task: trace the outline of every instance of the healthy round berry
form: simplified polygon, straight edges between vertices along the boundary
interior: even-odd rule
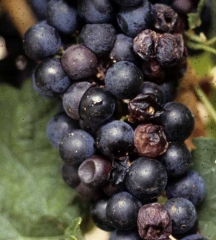
[[[62,57],[61,60],[63,68],[69,76],[71,78],[74,80],[80,80],[80,79],[89,77],[95,74],[96,73],[97,63],[97,59],[94,53],[89,49],[82,45],[72,45],[71,47],[67,48]]]
[[[133,150],[134,134],[133,130],[130,125],[126,123],[121,121],[116,120],[104,125],[98,130],[96,138],[96,143],[99,150],[106,156],[111,158],[116,157],[123,157],[127,155]]]
[[[79,19],[77,10],[68,2],[65,0],[52,0],[48,2],[46,10],[46,18],[48,23],[54,27],[59,31],[65,34],[70,34],[74,32],[77,28]]]
[[[136,225],[137,216],[139,209],[142,205],[141,202],[131,195],[130,193],[126,192],[121,192],[112,196],[109,200],[107,204],[106,213],[107,219],[112,227],[113,227],[120,230],[128,230],[133,229]]]
[[[118,98],[123,99],[130,99],[136,96],[140,91],[142,82],[143,82],[143,76],[141,72],[138,67],[134,64],[130,62],[126,61],[121,61],[112,65],[108,70],[105,77],[105,85],[108,90],[115,96]]]
[[[94,155],[95,150],[94,145],[94,140],[92,136],[86,132],[82,130],[73,130],[73,131],[65,136],[59,146],[59,149],[60,155],[64,162],[65,162],[69,164],[80,164],[85,160],[90,157]]]
[[[141,157],[133,161],[125,178],[125,183],[127,188],[129,192],[140,199],[145,200],[146,200],[159,196],[165,188],[167,183],[167,174],[165,169],[163,165],[157,160]]]
[[[123,34],[118,34],[116,37],[116,39],[112,49],[110,53],[110,59],[114,60],[113,61],[113,62],[124,61],[128,61],[134,63],[136,63],[138,59],[133,50],[133,46],[132,48],[133,43],[133,39]]]
[[[112,232],[110,231],[114,231],[114,230],[113,226],[112,228],[106,216],[106,212],[107,204],[109,199],[105,198],[104,198],[95,202],[91,207],[91,215],[94,222],[97,227],[105,231]]]
[[[86,24],[82,29],[80,36],[81,42],[87,47],[93,51],[97,56],[101,56],[110,53],[108,52],[112,49],[116,36],[116,32],[114,28],[111,24]]]
[[[184,198],[172,198],[166,202],[164,206],[165,208],[168,212],[171,218],[172,222],[172,233],[175,234],[182,234],[190,230],[194,225],[197,219],[197,214],[194,205],[188,200]]]
[[[135,37],[138,33],[145,29],[149,29],[152,19],[151,13],[152,9],[151,10],[151,5],[148,0],[143,0],[141,4],[136,6],[130,7],[125,7],[121,8],[117,15],[117,20],[118,24],[122,31],[123,32],[127,35],[131,37]]]
[[[31,59],[36,61],[43,60],[56,54],[59,50],[61,46],[61,39],[56,29],[51,26],[50,26],[44,22],[41,22],[34,25],[26,31],[23,41],[23,47],[26,54]]]
[[[187,199],[192,202],[195,206],[199,205],[203,202],[205,195],[206,192],[205,187],[205,183],[204,179],[196,172],[194,171],[190,171],[183,175],[182,177],[175,180],[169,181],[167,185],[166,190],[168,198],[173,198],[182,197]]]
[[[136,230],[124,231],[118,230],[116,230],[112,232],[110,236],[109,240],[142,240],[142,238],[141,238]]]
[[[92,86],[91,83],[85,81],[83,82],[77,82],[71,85],[64,94],[62,98],[62,101],[64,109],[68,116],[69,116],[74,119],[78,120],[80,119],[79,108],[80,102],[85,92]]]
[[[182,240],[209,240],[200,234],[191,234],[193,235],[189,235],[183,238],[180,239]]]
[[[107,23],[112,21],[114,14],[114,9],[111,3],[111,1],[107,0],[94,1],[90,0],[79,0],[78,3],[78,11],[80,15],[86,22],[91,23]]]
[[[69,165],[65,163],[64,163],[62,167],[62,177],[63,179],[70,187],[75,188],[80,184],[80,180],[78,175],[78,171],[77,167]]]
[[[71,132],[75,129],[78,129],[79,127],[78,121],[76,121],[67,116],[65,113],[58,113],[60,114],[56,114],[53,118],[51,118],[47,125],[47,129],[46,130],[47,136],[50,142],[55,148],[59,148],[59,145],[62,140],[64,136]]]
[[[35,81],[38,88],[46,94],[50,95],[51,94],[55,95],[56,94],[64,93],[67,89],[70,86],[71,82],[69,78],[66,74],[62,67],[60,60],[55,58],[48,58],[42,62],[38,65],[35,71]]]
[[[171,142],[173,143],[169,143],[169,146],[166,153],[161,156],[160,159],[161,163],[164,165],[169,176],[174,177],[178,177],[184,174],[185,174],[189,167],[191,159],[191,155],[189,151],[184,143],[176,142]]]
[[[89,89],[88,89],[83,96],[80,102],[79,109],[79,113],[82,119],[86,122],[92,124],[90,123],[95,123],[98,125],[106,121],[113,115],[115,108],[115,100],[113,96],[107,91],[101,88],[97,87],[93,87]]]
[[[174,102],[168,102],[164,107],[165,111],[164,112],[161,116],[161,122],[163,126],[165,134],[166,134],[168,141],[183,141],[189,137],[193,130],[194,126],[194,117],[191,111],[184,105],[180,103]]]

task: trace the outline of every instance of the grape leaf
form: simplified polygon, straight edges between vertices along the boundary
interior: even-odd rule
[[[216,239],[216,227],[215,229],[216,221],[216,214],[215,216],[216,208],[216,141],[209,138],[205,138],[197,138],[193,140],[194,144],[195,144],[196,148],[192,153],[192,160],[193,164],[192,168],[198,172],[204,179],[206,184],[206,196],[204,201],[198,209],[197,208],[199,222],[199,226],[202,234],[211,240]]]
[[[61,161],[56,150],[52,148],[46,137],[46,125],[49,119],[55,114],[56,108],[56,102],[48,100],[36,95],[32,89],[30,82],[26,82],[20,90],[14,88],[3,84],[0,85],[0,117],[1,121],[0,128],[0,240],[35,240],[39,238],[45,240],[61,240],[67,240],[69,235],[67,234],[69,226],[71,231],[70,236],[70,240],[82,239],[80,232],[78,230],[80,223],[76,224],[81,220],[76,218],[82,216],[82,207],[73,190],[64,183],[61,176]],[[73,230],[71,226],[75,226]]]

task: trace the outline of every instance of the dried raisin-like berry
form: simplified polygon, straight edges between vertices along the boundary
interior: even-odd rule
[[[139,235],[144,239],[147,240],[167,240],[172,231],[172,223],[170,219],[169,215],[165,208],[158,203],[151,203],[143,206],[139,209],[137,223]]]
[[[165,34],[161,34],[158,40],[157,50],[156,53],[156,57],[158,61],[162,66],[167,67],[171,67],[177,65],[184,55],[184,42],[183,38],[181,34],[177,34],[163,33]]]
[[[157,33],[151,30],[148,29],[141,32],[134,38],[133,42],[133,46],[134,52],[147,62],[150,58],[156,57],[155,56],[155,50],[157,46],[158,37]]]
[[[163,109],[161,105],[156,102],[154,96],[150,95],[140,94],[137,96],[129,102],[128,106],[130,114],[129,118],[128,120],[133,123],[134,122],[138,121],[141,122],[151,119],[157,118],[158,117],[163,113]]]
[[[151,157],[149,158],[154,158],[166,152],[168,147],[168,142],[167,142],[165,134],[164,134],[162,126],[156,125],[150,124],[152,123],[148,123],[146,124],[141,124],[135,129],[134,138],[134,144],[140,156]]]
[[[154,26],[156,29],[161,31],[162,32],[172,32],[174,29],[177,22],[178,16],[178,14],[170,7],[164,4],[157,4],[153,5],[153,10]]]

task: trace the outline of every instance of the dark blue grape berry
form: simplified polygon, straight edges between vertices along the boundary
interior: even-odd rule
[[[172,142],[174,143],[169,143],[169,146],[165,154],[163,154],[160,158],[161,163],[164,165],[169,176],[174,177],[178,177],[184,174],[185,174],[189,167],[191,160],[191,155],[189,151],[184,143],[176,142]]]
[[[124,231],[118,230],[116,230],[112,232],[110,236],[109,240],[142,240],[142,238],[141,238],[136,230]]]
[[[106,121],[113,115],[115,108],[115,100],[111,94],[109,92],[98,87],[93,87],[88,90],[85,93],[82,98],[80,102],[79,109],[79,113],[82,119],[89,124],[94,123],[98,125]]]
[[[74,32],[77,28],[79,19],[77,10],[73,7],[72,7],[70,3],[65,0],[51,0],[47,5],[46,14],[46,18],[48,23],[54,27],[59,31],[65,34],[70,34]]]
[[[137,57],[134,52],[133,49],[132,44],[133,46],[133,39],[123,34],[118,34],[116,37],[116,39],[113,47],[110,53],[110,59],[114,60],[112,61],[114,62],[123,61],[127,61],[135,63],[137,62]]]
[[[165,134],[166,134],[168,141],[183,141],[187,138],[189,137],[193,130],[194,126],[194,117],[191,111],[184,105],[180,103],[174,102],[170,102],[166,104],[165,104],[164,108],[165,110],[161,117],[161,122],[163,126]]]
[[[65,113],[60,113],[51,118],[47,125],[46,133],[49,140],[54,147],[58,148],[60,143],[65,135],[71,132],[73,131],[71,130],[77,129],[79,128],[78,121],[76,121],[67,116]]]
[[[80,38],[82,43],[87,47],[92,50],[95,54],[99,56],[103,55],[108,54],[111,49],[112,49],[116,36],[116,32],[114,28],[111,24],[86,24],[83,28],[80,34]]]
[[[63,179],[70,187],[75,188],[80,184],[80,180],[78,175],[78,171],[77,167],[69,165],[65,163],[64,163],[62,167],[62,177]]]
[[[138,200],[128,192],[121,192],[112,196],[107,203],[106,212],[107,219],[112,227],[113,227],[120,230],[128,230],[133,229],[136,225],[137,217],[139,209],[142,205],[140,201]]]
[[[71,85],[64,94],[62,98],[62,101],[64,109],[68,116],[69,116],[74,119],[78,120],[80,119],[79,108],[80,102],[84,94],[92,85],[88,82],[78,82]]]
[[[108,201],[108,200],[106,197],[95,202],[91,207],[91,215],[94,222],[97,227],[105,231],[111,232],[109,231],[114,231],[114,230],[113,226],[112,228],[106,216],[106,209]]]
[[[164,206],[165,208],[168,212],[171,218],[172,222],[172,233],[175,234],[182,234],[190,230],[194,225],[197,219],[197,214],[194,205],[188,200],[184,198],[172,198],[166,202]]]
[[[79,0],[78,5],[78,11],[80,15],[86,22],[91,23],[107,23],[112,21],[113,17],[113,14],[114,10],[110,0],[99,0],[101,1],[93,0]]]
[[[182,177],[172,181],[168,182],[166,190],[168,198],[175,198],[180,197],[185,198],[191,201],[195,206],[199,205],[203,202],[205,195],[206,191],[205,188],[205,184],[204,180],[197,172],[193,171],[189,171],[189,172],[182,176]]]
[[[177,94],[178,85],[178,81],[167,81],[169,82],[165,82],[157,86],[163,91],[165,98],[165,103],[169,102],[174,100]]]
[[[141,3],[143,1],[141,0],[112,0],[122,7],[128,7],[135,6]]]
[[[119,26],[123,32],[127,35],[131,37],[135,37],[138,33],[145,29],[149,29],[151,22],[151,7],[150,3],[146,0],[143,0],[141,4],[133,7],[122,8],[118,13],[117,16],[117,21]]]
[[[167,174],[165,169],[163,165],[157,160],[140,157],[132,162],[132,163],[126,176],[125,181],[126,186],[129,192],[140,199],[145,200],[146,200],[159,196],[165,188],[167,183]]]
[[[95,151],[94,142],[94,140],[92,136],[86,132],[82,130],[73,130],[73,131],[65,136],[59,146],[59,149],[60,155],[64,162],[71,164],[80,164],[85,160],[90,157],[94,155]]]
[[[143,82],[143,77],[142,73],[137,66],[130,62],[126,61],[121,61],[112,65],[108,70],[105,77],[105,85],[108,90],[115,96],[118,98],[123,99],[130,99],[136,96],[140,91],[142,82]]]
[[[189,235],[183,238],[180,239],[182,240],[209,240],[200,234],[191,234],[193,235]]]
[[[59,50],[61,46],[61,40],[59,35],[56,29],[51,26],[50,26],[44,22],[42,22],[34,25],[26,31],[23,41],[23,47],[25,52],[28,57],[36,61],[40,60],[44,60],[45,58],[50,57],[56,54]]]
[[[50,0],[27,0],[27,2],[32,8],[34,12],[39,20],[45,19],[47,5]]]
[[[134,132],[130,125],[126,123],[121,121],[116,120],[104,125],[98,130],[96,138],[96,143],[98,148],[102,153],[108,157],[112,158],[115,157],[122,157],[127,155],[133,150],[134,140]]]
[[[70,86],[71,82],[69,78],[66,74],[62,67],[60,60],[55,58],[48,58],[39,64],[35,70],[34,77],[35,75],[35,81],[38,88],[46,95],[53,95],[57,94],[64,93],[67,89]]]

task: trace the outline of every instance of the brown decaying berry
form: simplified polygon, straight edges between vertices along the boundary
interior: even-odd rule
[[[129,118],[128,120],[133,123],[137,121],[142,122],[147,120],[156,118],[160,116],[163,112],[163,108],[157,103],[154,97],[154,96],[142,94],[139,94],[133,99],[129,102],[128,107],[130,114]]]
[[[171,234],[172,230],[172,223],[170,219],[169,215],[165,208],[158,203],[151,203],[143,206],[139,209],[137,221],[138,230],[139,234],[143,239],[148,240],[167,240]]]
[[[164,4],[156,4],[154,5],[153,6],[153,10],[154,26],[156,29],[162,32],[172,32],[174,29],[177,22],[178,16],[178,14],[170,7]]]
[[[151,157],[149,158],[154,158],[166,152],[168,147],[168,142],[167,142],[165,134],[164,134],[162,126],[156,125],[150,124],[152,123],[148,123],[146,124],[141,124],[135,129],[134,138],[134,144],[140,156]]]

